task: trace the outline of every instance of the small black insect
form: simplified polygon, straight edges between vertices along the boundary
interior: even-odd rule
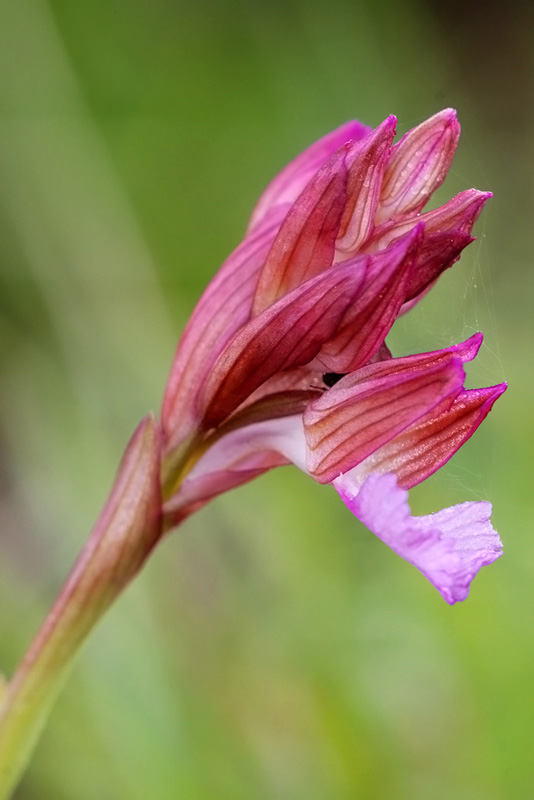
[[[345,376],[345,374],[333,373],[325,373],[322,377],[324,384],[329,388],[333,387],[335,384]]]

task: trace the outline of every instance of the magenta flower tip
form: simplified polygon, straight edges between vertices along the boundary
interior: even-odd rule
[[[492,390],[491,394],[488,398],[487,402],[491,402],[491,406],[508,388],[508,382],[503,382],[492,387],[489,387],[488,391]]]
[[[390,131],[395,136],[398,119],[396,115],[390,114],[385,119],[374,131],[386,130]]]
[[[449,107],[438,112],[432,117],[430,119],[434,119],[442,117],[457,121],[457,112],[455,108]]]
[[[456,137],[460,136],[461,128],[457,116],[457,111],[453,108],[446,108],[438,112],[426,120],[419,128],[426,127],[429,129],[441,129],[444,131],[451,130]]]
[[[483,342],[484,337],[481,332],[477,332],[459,345],[453,346],[461,355],[462,360],[465,362],[471,362],[477,355]]]

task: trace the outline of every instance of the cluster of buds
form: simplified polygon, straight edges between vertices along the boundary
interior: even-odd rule
[[[489,522],[490,504],[482,502],[467,503],[424,517],[410,516],[406,491],[439,469],[473,433],[506,386],[464,390],[464,363],[475,356],[483,338],[479,333],[461,345],[394,359],[384,341],[396,318],[413,308],[472,240],[471,229],[490,193],[467,189],[436,210],[421,213],[428,200],[445,179],[461,132],[454,111],[448,109],[423,122],[394,144],[396,119],[390,116],[374,130],[352,121],[321,139],[291,163],[270,184],[255,207],[245,239],[222,266],[202,296],[180,340],[165,393],[162,412],[164,525],[171,528],[212,498],[276,466],[293,463],[320,483],[331,483],[351,511],[382,540],[421,570],[450,604],[466,598],[474,574],[501,554],[501,541]]]

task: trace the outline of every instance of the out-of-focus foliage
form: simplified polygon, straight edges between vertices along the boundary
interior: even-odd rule
[[[435,4],[421,0],[316,0],[264,1],[16,0],[0,9],[0,367],[1,395],[0,666],[9,675],[57,591],[100,507],[127,436],[145,411],[158,408],[175,341],[204,285],[242,234],[249,210],[264,185],[286,161],[323,133],[354,116],[375,125],[389,113],[398,113],[400,133],[448,104],[457,108],[463,128],[460,149],[439,200],[471,186],[496,192],[477,229],[479,240],[414,313],[401,320],[391,339],[395,354],[439,348],[481,329],[487,334],[480,365],[471,367],[472,385],[509,380],[511,388],[470,444],[439,475],[412,493],[413,507],[424,513],[461,500],[489,498],[506,556],[476,578],[469,601],[450,609],[427,582],[354,521],[333,494],[288,467],[214,502],[170,538],[85,647],[17,796],[18,800],[213,800],[345,800],[445,800],[504,800],[532,797],[534,544],[531,535],[533,421],[531,220],[534,216],[533,13],[531,4],[458,2]]]

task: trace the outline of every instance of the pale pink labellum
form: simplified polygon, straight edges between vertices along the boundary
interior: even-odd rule
[[[502,544],[490,522],[491,504],[486,502],[469,502],[454,506],[426,516],[412,516],[407,501],[407,492],[397,486],[395,476],[390,474],[370,476],[361,487],[353,487],[349,474],[334,481],[334,487],[350,510],[379,538],[399,555],[419,569],[435,587],[449,604],[465,600],[469,592],[470,583],[481,567],[490,564],[502,554]]]

